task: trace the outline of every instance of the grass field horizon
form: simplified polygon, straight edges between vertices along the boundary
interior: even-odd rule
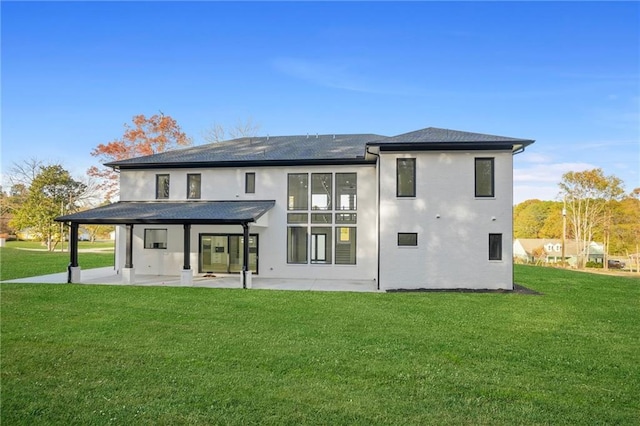
[[[4,424],[212,424],[582,424],[634,424],[640,416],[640,354],[640,280],[528,266],[516,265],[516,283],[544,294],[539,296],[508,293],[349,293],[112,286],[3,284],[1,303],[2,326],[1,341],[2,370],[1,419]]]

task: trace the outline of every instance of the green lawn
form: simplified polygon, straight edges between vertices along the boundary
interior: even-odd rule
[[[68,252],[54,252],[26,250],[16,247],[8,246],[0,249],[0,281],[62,272],[66,271],[70,260],[70,256]],[[114,256],[113,251],[107,251],[103,253],[83,252],[78,253],[79,263],[83,269],[87,269],[114,265]]]
[[[2,424],[365,424],[639,424],[640,404],[640,280],[517,265],[516,282],[545,294],[541,296],[497,293],[337,293],[188,288],[65,285],[1,285]]]

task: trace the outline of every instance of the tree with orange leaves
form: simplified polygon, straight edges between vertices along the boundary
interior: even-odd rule
[[[124,123],[125,131],[122,137],[105,144],[99,144],[90,154],[98,158],[101,163],[105,163],[160,153],[183,146],[192,146],[192,141],[181,129],[176,120],[169,116],[161,113],[148,117],[142,114],[132,117],[133,126]],[[118,174],[110,168],[93,166],[86,172],[91,176],[102,179],[99,188],[105,191],[105,195],[108,200],[118,194]]]

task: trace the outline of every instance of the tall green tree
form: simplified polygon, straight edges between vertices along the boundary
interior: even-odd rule
[[[42,241],[46,242],[48,250],[53,250],[55,243],[60,241],[63,237],[60,224],[54,222],[54,218],[63,214],[76,211],[80,200],[86,189],[86,185],[73,179],[67,170],[60,165],[41,166],[39,173],[33,179],[27,193],[24,203],[15,211],[10,224],[15,229],[28,229]]]
[[[567,213],[573,236],[580,249],[578,255],[578,267],[583,267],[589,254],[589,244],[592,240],[598,227],[602,225],[606,230],[610,225],[612,215],[610,211],[612,202],[621,198],[624,193],[621,180],[613,175],[607,177],[600,168],[578,172],[567,172],[562,176],[562,180],[559,184],[560,190],[560,197],[565,200],[567,207]],[[606,244],[607,239],[605,236],[605,266],[607,249]]]

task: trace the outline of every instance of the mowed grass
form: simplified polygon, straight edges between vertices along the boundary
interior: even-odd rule
[[[515,281],[544,295],[487,293],[415,293],[367,294],[188,288],[63,285],[2,285],[2,378],[2,424],[394,424],[637,424],[640,416],[640,280],[517,265]]]
[[[8,246],[0,249],[0,281],[62,272],[66,271],[70,260],[70,256],[68,252],[58,252],[36,251],[24,249],[23,242],[18,246],[12,246],[9,242]],[[84,252],[78,252],[79,263],[83,269],[87,269],[114,265],[114,255],[112,251],[105,251],[104,253]]]

